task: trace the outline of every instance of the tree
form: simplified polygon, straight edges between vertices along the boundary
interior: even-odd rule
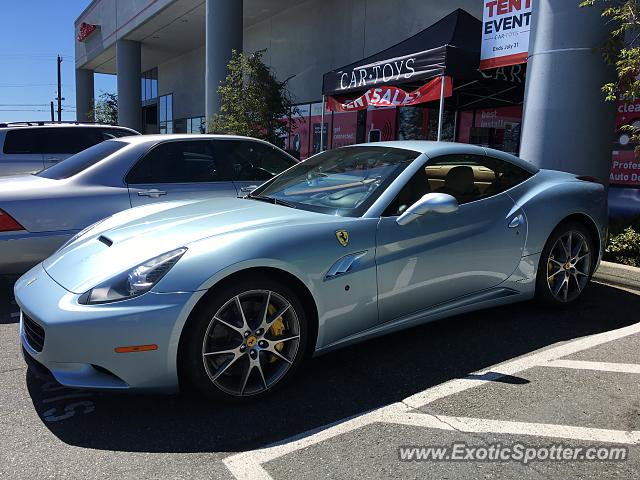
[[[580,3],[580,7],[593,7],[599,4],[602,8],[602,16],[608,19],[611,26],[611,34],[609,38],[601,48],[602,54],[606,62],[615,67],[617,75],[616,81],[604,85],[602,89],[608,101],[615,101],[621,99],[632,101],[640,98],[640,4],[638,0],[585,0]],[[631,141],[640,142],[640,129],[626,124],[623,129],[631,134]]]
[[[297,115],[298,111],[293,105],[292,97],[287,87],[287,79],[283,83],[277,79],[270,69],[262,60],[265,50],[249,54],[239,53],[234,50],[231,59],[228,64],[229,74],[217,89],[220,99],[220,113],[213,116],[208,126],[209,133],[235,134],[260,138],[282,146],[282,137],[286,135],[287,121],[290,126],[294,122],[293,115]]]
[[[106,92],[102,91],[95,103],[94,108],[89,113],[89,119],[93,118],[95,122],[113,125],[117,125],[118,121],[118,110],[117,95],[114,93]]]

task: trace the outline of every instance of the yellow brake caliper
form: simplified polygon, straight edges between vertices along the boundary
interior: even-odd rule
[[[547,277],[550,277],[554,272],[554,265],[552,261],[553,259],[554,261],[554,257],[552,254],[549,258],[548,267]],[[555,276],[549,280],[549,282],[550,286],[554,286],[556,277]]]
[[[283,335],[285,330],[285,326],[282,317],[278,317],[272,324],[269,331],[273,337],[277,337]],[[275,349],[280,352],[284,348],[284,343],[280,342],[275,345]],[[276,308],[271,304],[268,305],[268,311],[270,315],[276,312]],[[276,361],[278,358],[272,355],[270,362],[272,363]]]

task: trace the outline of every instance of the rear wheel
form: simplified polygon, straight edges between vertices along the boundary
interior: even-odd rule
[[[295,292],[279,282],[265,278],[256,278],[239,281],[220,290],[197,315],[189,325],[182,358],[183,372],[197,389],[206,395],[237,402],[265,395],[290,378],[300,365],[306,348],[307,326],[304,310]]]
[[[582,224],[575,222],[568,222],[558,226],[552,233],[542,253],[538,269],[536,283],[536,296],[542,303],[552,306],[560,306],[572,304],[580,298],[588,284],[593,273],[594,259],[595,252],[592,238],[589,232]]]

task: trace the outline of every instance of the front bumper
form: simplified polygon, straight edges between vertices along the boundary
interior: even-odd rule
[[[63,385],[76,388],[115,390],[127,390],[134,389],[171,392],[178,390],[177,353],[179,340],[183,325],[196,302],[204,292],[158,293],[151,292],[133,299],[101,305],[83,305],[76,303],[79,295],[69,292],[54,281],[39,264],[18,280],[15,287],[16,301],[21,309],[20,330],[20,339],[25,352],[51,373],[57,381]],[[43,349],[38,351],[31,345],[25,332],[25,314],[45,331]],[[115,353],[115,347],[156,344],[157,350],[141,352]]]
[[[11,274],[20,274],[25,272],[52,254],[77,232],[73,231],[48,232],[36,233],[21,231],[19,232],[12,232],[0,233],[0,275]]]

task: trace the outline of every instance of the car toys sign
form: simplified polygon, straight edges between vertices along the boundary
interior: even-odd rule
[[[484,0],[480,69],[482,70],[518,64],[526,62],[528,57],[529,37],[531,21],[531,6],[532,0]]]

